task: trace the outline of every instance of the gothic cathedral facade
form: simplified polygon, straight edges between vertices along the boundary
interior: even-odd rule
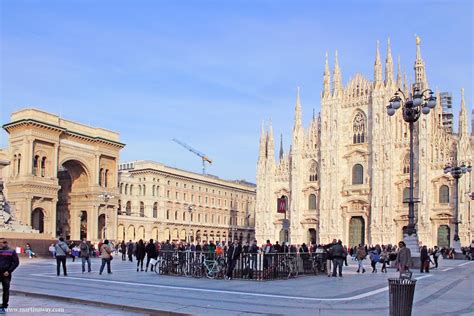
[[[429,88],[419,42],[418,36],[416,42],[415,85],[407,84],[406,74],[402,77],[398,59],[398,72],[395,78],[389,40],[386,55],[384,76],[378,42],[377,44],[373,82],[357,73],[344,87],[336,50],[332,82],[327,56],[325,67],[319,117],[314,116],[308,128],[302,126],[302,113],[299,92],[297,96],[291,146],[288,154],[284,154],[280,144],[279,160],[275,160],[273,131],[271,124],[266,128],[262,125],[257,168],[256,237],[259,243],[269,239],[273,242],[277,240],[298,244],[305,242],[328,243],[335,238],[350,246],[358,244],[394,244],[403,238],[403,232],[408,223],[408,205],[405,201],[409,195],[409,125],[403,119],[400,109],[392,118],[387,115],[386,107],[390,99],[399,88],[408,96],[413,85],[423,89]],[[455,190],[453,176],[443,173],[443,168],[454,161],[472,163],[473,135],[468,133],[468,116],[463,95],[459,119],[459,131],[455,133],[446,130],[443,126],[439,93],[436,107],[427,115],[422,115],[415,125],[414,160],[414,178],[415,197],[418,202],[415,207],[415,222],[420,242],[429,246],[450,246],[453,242],[455,215]],[[468,193],[472,191],[473,175],[472,171],[459,180],[459,234],[462,245],[470,244],[474,224],[473,205]],[[286,214],[277,213],[277,200],[282,198],[288,201]]]

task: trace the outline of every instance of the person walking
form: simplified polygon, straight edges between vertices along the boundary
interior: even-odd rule
[[[135,254],[137,262],[137,273],[139,270],[139,266],[141,271],[145,271],[143,269],[143,263],[146,251],[145,249],[145,245],[142,239],[140,239],[137,244]]]
[[[377,271],[376,266],[377,264],[380,260],[380,256],[375,248],[372,248],[369,255],[370,256],[372,271],[372,273],[376,273]]]
[[[327,253],[327,257],[326,264],[327,273],[328,277],[331,277],[332,273],[332,267],[333,257],[331,248],[337,243],[337,240],[335,239],[334,238],[332,243],[325,246],[325,249]]]
[[[426,246],[423,246],[420,252],[420,273],[427,272],[425,273],[429,273],[430,260],[427,248]]]
[[[149,271],[148,270],[148,267],[151,259],[156,259],[157,257],[157,253],[155,244],[153,239],[150,239],[148,244],[146,245],[145,250],[147,257],[145,272]],[[154,267],[152,264],[150,270],[152,272],[154,271]]]
[[[381,272],[383,273],[387,273],[387,268],[386,266],[388,261],[389,255],[387,250],[384,246],[382,252],[380,256],[380,261],[382,264]]]
[[[233,275],[233,271],[242,251],[242,247],[237,239],[236,240],[235,238],[233,243],[229,248],[227,253],[228,267],[226,278],[227,280],[231,280]]]
[[[67,276],[66,260],[67,256],[67,255],[70,251],[70,250],[63,237],[60,237],[58,242],[55,245],[56,258],[57,268],[57,276],[61,275],[60,274],[60,267],[62,263],[63,271],[63,276]]]
[[[87,239],[85,238],[84,237],[80,245],[79,246],[80,251],[80,255],[82,262],[82,273],[85,273],[85,264],[87,261],[88,267],[88,271],[90,274],[91,270],[90,250],[89,244],[88,246]]]
[[[365,247],[361,244],[359,244],[359,246],[357,249],[356,255],[356,259],[358,262],[358,268],[357,273],[361,273],[359,272],[365,273],[365,269],[363,265],[363,261],[365,258],[367,253],[366,252]]]
[[[342,277],[342,268],[344,255],[345,251],[342,245],[342,241],[338,239],[338,242],[330,248],[330,251],[332,255],[333,259],[333,269],[332,276],[335,277],[337,276],[336,272],[338,272],[339,277]]]
[[[113,258],[112,253],[112,249],[110,245],[108,240],[106,239],[100,248],[100,251],[102,263],[100,268],[99,275],[101,275],[104,269],[105,265],[107,265],[107,273],[110,274],[112,273],[111,268],[111,262]]]
[[[130,240],[127,245],[127,252],[128,258],[130,262],[133,262],[134,247],[134,243]]]
[[[8,307],[10,290],[10,285],[12,277],[12,274],[19,264],[19,259],[17,254],[14,249],[10,249],[8,245],[8,241],[4,238],[0,236],[0,278],[2,285],[2,290],[3,294],[2,299],[2,305],[0,309],[0,314],[5,314],[5,309],[9,308]]]
[[[122,256],[122,261],[126,261],[127,246],[125,242],[123,241],[125,240],[123,240],[120,245],[120,249]]]
[[[400,241],[398,245],[399,245],[399,250],[397,256],[396,261],[395,261],[401,275],[406,272],[409,272],[409,269],[411,265],[411,253],[410,249],[406,247],[406,244],[402,241]]]
[[[440,253],[439,248],[436,246],[434,246],[434,248],[433,253],[432,253],[435,266],[434,268],[437,269],[438,267],[438,260]]]

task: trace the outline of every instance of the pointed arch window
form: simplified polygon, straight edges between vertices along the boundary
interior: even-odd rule
[[[309,195],[308,208],[310,210],[316,210],[317,206],[317,199],[315,194],[311,194]]]
[[[450,202],[450,198],[449,196],[450,192],[449,191],[449,187],[446,185],[442,185],[439,190],[439,203],[444,204],[446,204]]]
[[[354,185],[363,184],[363,167],[361,164],[357,164],[353,166],[352,171],[352,184]]]
[[[403,163],[402,170],[404,174],[409,174],[410,172],[410,158],[409,153],[407,153],[404,158]]]
[[[358,111],[355,115],[353,121],[353,143],[356,144],[361,143],[365,143],[366,141],[367,129],[367,119],[364,113],[360,111]]]
[[[312,182],[318,181],[317,167],[317,163],[314,161],[313,161],[310,168],[309,175],[309,181]]]
[[[402,203],[405,203],[407,207],[408,205],[408,204],[410,196],[410,191],[409,187],[405,187],[403,190],[402,201]]]

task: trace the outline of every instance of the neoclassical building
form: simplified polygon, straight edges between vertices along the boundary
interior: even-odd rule
[[[36,233],[43,234],[46,239],[62,236],[75,240],[85,237],[91,240],[97,240],[103,237],[107,226],[110,235],[115,237],[117,224],[116,199],[107,200],[103,198],[104,191],[118,196],[117,184],[119,152],[124,146],[119,140],[118,133],[103,129],[89,126],[63,119],[56,115],[35,109],[24,109],[11,114],[11,121],[3,126],[9,136],[8,148],[0,151],[0,156],[10,163],[1,172],[9,215],[15,222],[32,228]],[[12,228],[7,225],[4,229]]]
[[[222,180],[214,176],[199,174],[166,166],[156,162],[143,160],[123,163],[119,164],[119,177],[118,226],[117,239],[122,240],[154,239],[161,241],[229,241],[237,238],[245,241],[254,238],[255,198],[255,186],[247,182]]]
[[[337,237],[350,246],[360,243],[377,244],[395,243],[403,238],[403,231],[408,222],[408,205],[403,201],[409,196],[409,126],[403,119],[400,109],[393,118],[387,115],[386,108],[390,99],[399,88],[408,96],[412,86],[401,73],[400,58],[396,76],[389,42],[388,41],[384,75],[378,42],[376,52],[373,81],[357,73],[344,85],[336,51],[334,67],[331,77],[327,56],[324,73],[319,116],[313,117],[307,129],[302,126],[302,110],[299,92],[296,101],[294,125],[289,153],[285,155],[281,146],[279,157],[275,160],[274,137],[271,124],[265,129],[262,125],[257,170],[256,239],[283,240],[288,232],[291,243],[299,243],[312,241],[326,243]],[[468,113],[462,96],[457,134],[443,128],[442,109],[439,102],[429,115],[422,115],[415,127],[415,196],[419,201],[415,209],[415,220],[419,238],[422,243],[431,246],[452,244],[454,232],[454,181],[451,175],[442,173],[445,165],[454,161],[472,163],[472,149],[474,145],[474,136],[468,132]],[[473,236],[473,204],[466,193],[473,191],[473,173],[462,176],[459,183],[459,228],[462,245],[469,244]],[[421,55],[420,40],[417,36],[414,69],[414,84],[423,89],[429,88],[424,62]],[[286,215],[289,220],[289,230],[283,229],[284,215],[277,212],[277,198],[284,198],[289,202]]]

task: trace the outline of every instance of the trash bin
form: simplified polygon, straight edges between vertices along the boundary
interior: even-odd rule
[[[416,280],[412,279],[407,279],[392,278],[388,279],[389,285],[389,316],[410,316],[412,312],[413,301],[414,295],[415,290]]]

